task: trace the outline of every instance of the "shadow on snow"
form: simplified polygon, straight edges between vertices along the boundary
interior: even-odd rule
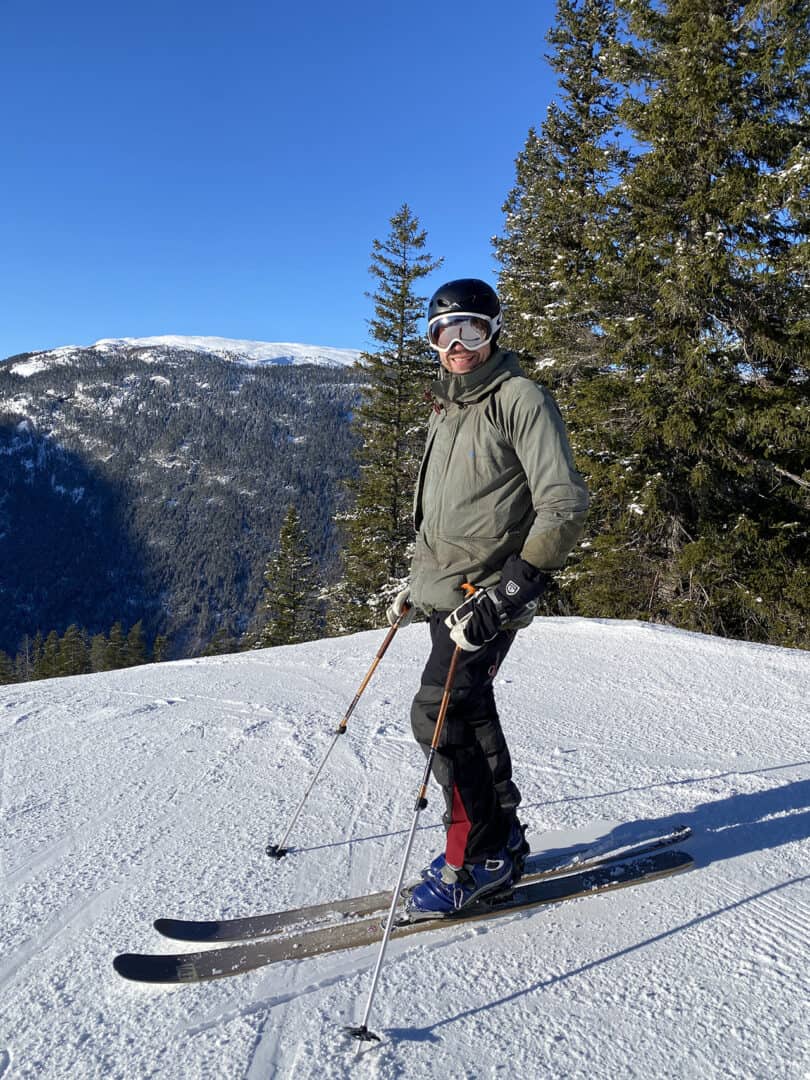
[[[734,795],[697,805],[692,811],[626,823],[613,830],[609,835],[618,845],[641,835],[667,832],[680,825],[689,825],[695,834],[685,844],[695,859],[696,867],[704,867],[723,860],[778,847],[787,843],[802,841],[810,837],[810,780],[797,780],[759,792]],[[781,882],[736,901],[723,905],[651,937],[565,972],[531,984],[503,997],[443,1019],[425,1028],[386,1029],[391,1039],[417,1041],[440,1041],[436,1033],[441,1028],[495,1008],[515,1002],[537,991],[545,990],[642,950],[790,887],[810,882],[810,873]],[[749,774],[767,773],[777,769],[806,765],[810,762],[798,762],[791,766],[787,765],[761,770],[751,770]]]

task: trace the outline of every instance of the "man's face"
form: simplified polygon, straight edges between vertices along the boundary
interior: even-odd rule
[[[455,375],[468,373],[481,366],[490,356],[493,349],[490,341],[484,347],[476,351],[471,351],[465,348],[460,342],[455,341],[448,350],[439,350],[439,358],[442,365],[448,372]]]

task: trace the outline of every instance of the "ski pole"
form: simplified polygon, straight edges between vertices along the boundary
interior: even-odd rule
[[[406,605],[388,632],[362,682],[341,721],[328,748],[290,821],[282,838],[277,844],[267,844],[266,854],[278,860],[288,853],[289,849],[284,846],[294,826],[308,797],[319,777],[339,737],[346,732],[348,721],[399,627],[402,619],[409,613],[410,607]]]
[[[444,723],[461,651],[461,647],[457,645],[452,656],[445,684],[435,728],[414,810],[414,816],[407,842],[396,885],[393,892],[391,904],[373,975],[372,982],[361,1024],[355,1027],[349,1026],[345,1029],[352,1037],[362,1041],[379,1041],[379,1036],[369,1030],[367,1024],[378,983],[385,953],[392,929],[407,866],[413,844],[419,816],[427,804],[427,788]]]

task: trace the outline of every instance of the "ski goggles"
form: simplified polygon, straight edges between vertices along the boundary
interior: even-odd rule
[[[430,347],[437,351],[445,351],[451,348],[453,344],[458,343],[466,350],[476,351],[484,347],[500,329],[502,321],[500,313],[494,318],[468,313],[454,313],[454,314],[436,317],[428,323],[428,340]]]

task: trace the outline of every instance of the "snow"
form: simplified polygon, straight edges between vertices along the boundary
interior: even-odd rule
[[[166,335],[140,338],[101,339],[91,347],[99,351],[124,346],[154,348],[160,346],[217,355],[250,366],[265,364],[317,364],[331,366],[351,366],[359,357],[360,353],[356,350],[292,343],[280,343],[232,339],[217,337]]]
[[[360,358],[360,351],[334,347],[282,342],[268,342],[201,336],[164,335],[151,337],[102,339],[89,346],[62,346],[55,349],[37,353],[28,359],[11,365],[8,370],[19,376],[28,377],[56,366],[70,365],[79,349],[90,349],[102,353],[113,353],[123,348],[136,347],[154,351],[162,359],[166,358],[160,350],[177,349],[215,355],[225,360],[247,366],[312,364],[333,367],[351,366]]]
[[[497,694],[535,850],[600,836],[619,824],[692,825],[696,868],[685,875],[470,927],[449,927],[390,944],[370,1022],[383,1042],[361,1046],[347,1042],[340,1025],[360,1020],[377,947],[275,966],[213,983],[173,988],[140,986],[120,980],[110,965],[116,951],[174,951],[150,926],[155,916],[236,916],[382,888],[395,881],[424,761],[409,732],[408,710],[428,646],[424,623],[400,630],[349,722],[290,839],[297,850],[276,864],[263,855],[268,838],[278,840],[381,642],[383,630],[291,647],[0,688],[0,858],[3,917],[0,929],[0,1078],[394,1077],[805,1078],[809,1075],[810,769],[807,734],[809,654],[712,638],[636,622],[540,618],[518,638],[497,680]],[[441,846],[440,798],[432,787],[411,862],[414,871]]]
[[[50,364],[41,354],[32,359],[12,365],[9,369],[12,373],[19,375],[23,377],[28,377],[46,370],[50,367],[60,365],[58,364],[67,362],[54,357]]]

